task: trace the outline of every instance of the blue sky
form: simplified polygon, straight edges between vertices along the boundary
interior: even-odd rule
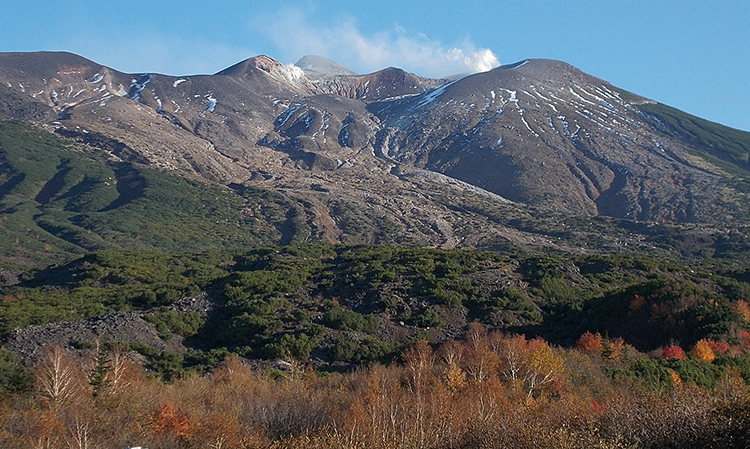
[[[527,58],[560,59],[617,86],[719,123],[750,131],[750,2],[746,0],[558,0],[434,1],[382,0],[374,2],[354,2],[310,0],[264,2],[235,0],[194,1],[134,0],[127,2],[89,1],[62,2],[5,0],[0,15],[0,52],[51,50],[70,51],[124,72],[156,72],[174,75],[213,73],[251,56],[266,54],[284,63],[293,63],[300,57],[311,53],[329,57],[362,74],[392,65],[426,76],[442,76],[499,63],[510,63]]]

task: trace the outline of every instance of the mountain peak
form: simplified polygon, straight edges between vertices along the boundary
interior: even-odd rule
[[[313,72],[325,75],[358,75],[356,72],[336,62],[321,56],[313,55],[306,55],[298,60],[294,65],[308,72]]]

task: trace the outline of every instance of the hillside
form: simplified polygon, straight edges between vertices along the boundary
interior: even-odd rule
[[[70,53],[0,54],[0,81],[9,88],[1,95],[9,116],[42,124],[68,139],[82,141],[126,161],[134,161],[175,174],[228,185],[233,184],[286,192],[328,242],[346,241],[336,215],[342,201],[353,205],[370,219],[385,216],[397,226],[440,229],[430,243],[448,247],[462,246],[461,226],[441,217],[454,216],[455,205],[433,200],[430,193],[448,182],[454,195],[478,193],[498,203],[504,198],[518,204],[591,217],[601,216],[650,222],[736,224],[747,220],[747,162],[749,134],[707,122],[608,84],[561,61],[527,60],[451,81],[428,79],[393,68],[358,76],[330,61],[319,61],[322,72],[284,65],[266,56],[253,57],[212,75],[181,77],[152,74],[123,74]],[[416,205],[426,216],[414,213],[409,205],[421,192],[430,198]]]
[[[161,253],[112,251],[91,253],[63,266],[22,275],[16,285],[2,287],[1,332],[6,335],[5,347],[17,352],[31,363],[45,346],[56,341],[67,346],[94,340],[117,340],[150,348],[149,356],[158,357],[161,351],[177,351],[192,357],[187,364],[216,364],[218,355],[233,353],[249,359],[295,359],[326,370],[343,363],[386,361],[420,337],[436,344],[460,337],[470,322],[479,322],[492,329],[538,335],[553,343],[571,346],[585,331],[622,338],[637,349],[646,352],[677,342],[688,348],[701,339],[735,341],[741,330],[750,328],[742,304],[750,295],[747,268],[715,267],[715,274],[700,266],[665,262],[645,257],[501,255],[487,252],[368,246],[351,247],[318,245],[310,246],[170,255]],[[87,319],[80,324],[50,325],[46,323]],[[103,320],[113,323],[101,327]]]
[[[0,204],[3,238],[0,242],[3,264],[10,266],[35,266],[64,262],[95,249],[132,249],[179,251],[312,242],[340,242],[354,244],[392,244],[474,248],[503,251],[541,251],[565,254],[590,253],[619,253],[671,258],[709,257],[741,261],[749,249],[744,225],[717,227],[666,223],[659,225],[602,217],[586,218],[500,200],[485,192],[433,173],[405,169],[398,177],[389,179],[388,195],[371,196],[358,190],[337,189],[322,177],[303,178],[281,190],[264,184],[231,184],[227,186],[176,176],[171,171],[157,170],[135,159],[128,160],[115,156],[105,148],[118,148],[117,144],[92,131],[72,141],[19,121],[0,122]]]
[[[0,445],[11,447],[108,446],[187,447],[677,447],[745,447],[750,423],[750,237],[750,133],[726,128],[621,89],[560,61],[527,60],[457,79],[429,79],[393,67],[362,75],[325,58],[306,56],[292,67],[262,55],[246,59],[213,75],[124,74],[72,53],[0,53],[0,423]]]

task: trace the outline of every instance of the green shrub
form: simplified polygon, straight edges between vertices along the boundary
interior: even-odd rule
[[[30,391],[31,387],[31,378],[29,373],[20,363],[16,354],[13,352],[4,348],[0,348],[0,389],[6,394],[21,394]]]
[[[334,302],[330,302],[325,306],[322,319],[323,323],[331,328],[357,332],[373,333],[380,327],[381,321],[379,317],[373,314],[364,315],[349,309],[344,308]]]
[[[166,311],[151,315],[146,315],[145,319],[155,325],[160,337],[168,341],[171,339],[171,334],[176,334],[185,337],[189,337],[197,334],[201,327],[205,324],[205,320],[197,312],[191,311],[181,313],[177,312]]]
[[[329,349],[329,355],[333,361],[352,362],[355,360],[360,348],[360,343],[342,334],[335,339],[334,344]]]
[[[412,318],[412,324],[421,328],[438,327],[444,325],[445,321],[441,318],[438,312],[435,308],[428,308],[421,313]]]

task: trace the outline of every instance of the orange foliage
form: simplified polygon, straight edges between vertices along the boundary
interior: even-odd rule
[[[739,341],[739,345],[742,350],[746,351],[750,351],[750,332],[747,332],[749,331],[742,329],[744,330],[739,331],[737,335]]]
[[[522,385],[529,398],[542,387],[553,384],[564,371],[564,360],[552,350],[546,341],[539,337],[529,340],[523,335],[504,336],[499,333],[493,333],[493,345],[499,356],[500,374],[514,386]]]
[[[711,363],[715,360],[715,354],[711,347],[711,345],[707,339],[703,339],[698,341],[695,345],[692,350],[692,354],[697,358]]]
[[[602,367],[611,363],[578,350],[551,347],[544,339],[487,331],[475,324],[467,340],[447,342],[435,351],[422,340],[404,353],[403,362],[385,366],[376,364],[340,375],[275,379],[264,373],[252,371],[243,359],[230,356],[210,375],[188,375],[171,384],[140,376],[125,375],[120,383],[122,394],[93,396],[79,393],[51,409],[42,401],[20,396],[4,397],[0,407],[0,447],[56,448],[61,447],[123,447],[126,442],[153,448],[199,447],[221,449],[248,447],[276,449],[348,447],[381,449],[429,447],[621,447],[623,441],[657,441],[662,445],[677,448],[695,423],[728,425],[726,419],[714,412],[729,407],[747,407],[749,390],[739,372],[730,372],[715,389],[704,389],[682,380],[676,371],[670,370],[663,384],[676,386],[668,395],[635,382],[615,384]],[[617,354],[624,344],[621,338],[609,341],[590,333],[586,338]],[[705,339],[691,349],[697,358],[701,346],[715,352],[728,344]],[[685,357],[678,345],[664,348],[664,356]],[[42,398],[49,395],[37,387],[35,397]],[[741,422],[727,431],[746,430]]]
[[[498,362],[496,353],[492,351],[489,337],[481,324],[475,322],[470,324],[466,334],[466,350],[464,351],[465,359],[465,369],[470,379],[478,381],[486,381],[496,367]]]
[[[175,409],[175,407],[170,404],[164,404],[155,414],[153,429],[156,434],[167,433],[173,433],[178,436],[183,436],[188,432],[189,424],[186,414],[181,410]]]
[[[682,385],[682,381],[680,377],[677,372],[671,369],[669,369],[669,373],[676,388],[677,387],[681,387]]]
[[[621,336],[611,340],[606,340],[604,343],[604,347],[603,356],[609,359],[615,359],[619,358],[622,354],[625,342]]]
[[[603,343],[603,338],[600,333],[593,334],[588,331],[578,338],[577,344],[578,348],[585,352],[600,354],[604,350]]]

